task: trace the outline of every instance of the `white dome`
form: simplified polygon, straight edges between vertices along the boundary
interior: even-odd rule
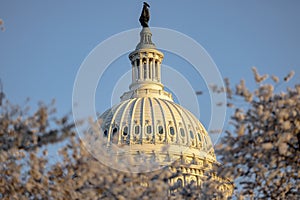
[[[200,167],[204,160],[212,163],[216,163],[216,159],[210,138],[204,127],[192,113],[174,102],[171,94],[164,90],[164,86],[161,82],[161,65],[164,55],[157,49],[151,40],[151,33],[150,29],[144,27],[141,32],[141,39],[135,50],[128,55],[132,66],[132,82],[129,86],[129,91],[125,92],[121,97],[121,102],[104,112],[99,118],[101,128],[103,132],[102,139],[105,145],[112,148],[117,147],[114,153],[121,158],[123,154],[129,155],[135,155],[142,154],[149,158],[154,156],[159,165],[163,165],[184,157],[185,163],[198,163]]]
[[[87,143],[92,147],[91,152],[100,160],[112,167],[126,171],[133,172],[149,172],[167,166],[174,172],[179,171],[183,172],[178,177],[170,178],[170,184],[174,186],[179,184],[183,186],[190,183],[196,182],[197,186],[201,186],[206,179],[207,174],[211,174],[212,167],[220,164],[217,162],[209,135],[198,119],[189,111],[174,102],[171,94],[164,90],[164,86],[161,82],[161,65],[164,55],[155,46],[151,39],[152,34],[148,27],[143,27],[140,34],[140,41],[135,50],[128,55],[131,62],[132,74],[132,82],[129,86],[129,91],[125,92],[121,97],[121,102],[104,112],[99,118],[100,126],[101,131],[96,131],[100,128],[97,125],[95,134],[93,130],[89,131],[88,139]],[[227,180],[222,184],[222,188],[231,191],[233,187]],[[218,181],[223,180],[213,174],[213,179]],[[176,161],[180,164],[180,167],[171,164]]]
[[[168,145],[170,146],[169,153],[179,155],[183,154],[211,160],[216,160],[211,141],[204,127],[194,115],[179,105],[169,100],[152,97],[141,97],[125,100],[109,109],[100,116],[101,126],[104,134],[104,138],[107,138],[107,142],[123,146],[125,145],[140,151],[147,151],[151,152],[156,151],[160,151],[159,146]],[[144,145],[148,146],[146,149]]]

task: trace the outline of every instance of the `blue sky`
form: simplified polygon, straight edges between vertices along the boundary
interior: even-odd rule
[[[73,84],[78,70],[85,57],[101,42],[113,35],[127,30],[140,27],[138,20],[142,6],[142,1],[29,1],[0,0],[0,17],[4,22],[5,31],[0,31],[0,75],[7,98],[15,103],[22,104],[28,96],[31,100],[30,104],[34,107],[39,100],[48,102],[55,97],[59,113],[71,112]],[[150,26],[168,28],[184,33],[202,45],[210,55],[216,64],[223,77],[229,77],[232,83],[236,83],[241,79],[245,79],[247,84],[253,88],[251,67],[256,66],[261,74],[267,73],[277,75],[282,78],[293,69],[297,73],[290,84],[300,83],[300,12],[300,1],[230,1],[149,1],[151,15]],[[166,65],[181,65],[187,79],[191,80],[191,84],[195,90],[201,90],[205,92],[203,96],[199,96],[200,107],[206,100],[207,94],[203,80],[194,78],[193,70],[185,70],[187,63],[175,56],[170,55],[164,60]],[[115,62],[107,77],[115,76],[107,86],[108,90],[113,88],[114,81],[131,67],[126,54]],[[110,95],[105,98],[101,92],[96,97],[99,103],[95,106],[102,113],[110,104]],[[201,120],[207,127],[208,121],[204,115],[209,111],[205,109],[201,115]],[[132,43],[132,51],[135,47],[137,43]]]

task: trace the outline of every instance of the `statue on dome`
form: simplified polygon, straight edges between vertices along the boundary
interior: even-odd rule
[[[148,8],[150,8],[150,5],[148,3],[144,2],[142,3],[144,3],[142,12],[140,17],[139,20],[143,28],[144,27],[149,27],[148,23],[150,18],[150,13]]]

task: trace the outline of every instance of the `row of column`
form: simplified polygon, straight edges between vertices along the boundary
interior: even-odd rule
[[[158,59],[150,58],[140,58],[142,59],[137,59],[133,61],[132,66],[132,82],[147,80],[153,80],[160,81],[161,77],[160,68],[161,64],[159,60]]]

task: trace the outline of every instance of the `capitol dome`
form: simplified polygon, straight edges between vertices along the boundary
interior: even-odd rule
[[[173,161],[180,159],[184,156],[187,162],[211,164],[216,163],[216,158],[211,140],[207,132],[201,123],[191,112],[174,102],[171,93],[164,90],[164,86],[161,82],[161,65],[164,55],[156,47],[151,38],[152,34],[149,27],[143,27],[140,36],[140,41],[136,48],[129,56],[131,62],[132,72],[132,82],[129,86],[129,91],[124,93],[121,97],[121,102],[104,112],[99,118],[100,124],[103,134],[102,140],[107,144],[119,147],[127,153],[133,155],[138,152],[150,156],[154,153],[157,157],[156,162],[162,165],[168,164]]]
[[[110,108],[100,115],[98,122],[101,128],[100,135],[91,142],[95,144],[95,151],[98,146],[99,137],[104,144],[104,151],[98,155],[101,160],[105,160],[112,166],[116,166],[120,169],[120,163],[126,163],[125,168],[132,172],[141,172],[141,167],[144,171],[142,172],[157,170],[151,163],[161,167],[168,166],[172,171],[180,170],[182,174],[169,180],[171,185],[178,183],[182,186],[195,182],[197,186],[201,186],[203,181],[209,176],[221,183],[219,189],[229,192],[232,190],[232,184],[215,175],[212,171],[213,166],[220,166],[216,159],[211,140],[206,130],[199,120],[189,111],[173,101],[172,94],[164,90],[164,86],[161,81],[161,64],[164,57],[163,53],[157,49],[151,38],[152,34],[148,25],[147,21],[142,21],[143,28],[140,33],[140,41],[137,45],[134,51],[129,54],[129,58],[132,70],[132,80],[129,86],[129,91],[125,92],[120,98],[120,103]],[[133,158],[134,162],[129,165],[124,160]],[[180,167],[171,165],[175,161],[179,161]],[[105,154],[108,150],[109,154]]]
[[[199,121],[191,112],[170,100],[153,97],[148,93],[148,96],[131,98],[123,101],[104,112],[100,118],[104,135],[108,142],[119,145],[127,145],[145,151],[144,145],[148,145],[146,151],[151,152],[160,150],[159,146],[169,145],[169,153],[173,155],[180,155],[184,154],[190,156],[195,156],[203,159],[216,160],[210,138],[202,124]]]

